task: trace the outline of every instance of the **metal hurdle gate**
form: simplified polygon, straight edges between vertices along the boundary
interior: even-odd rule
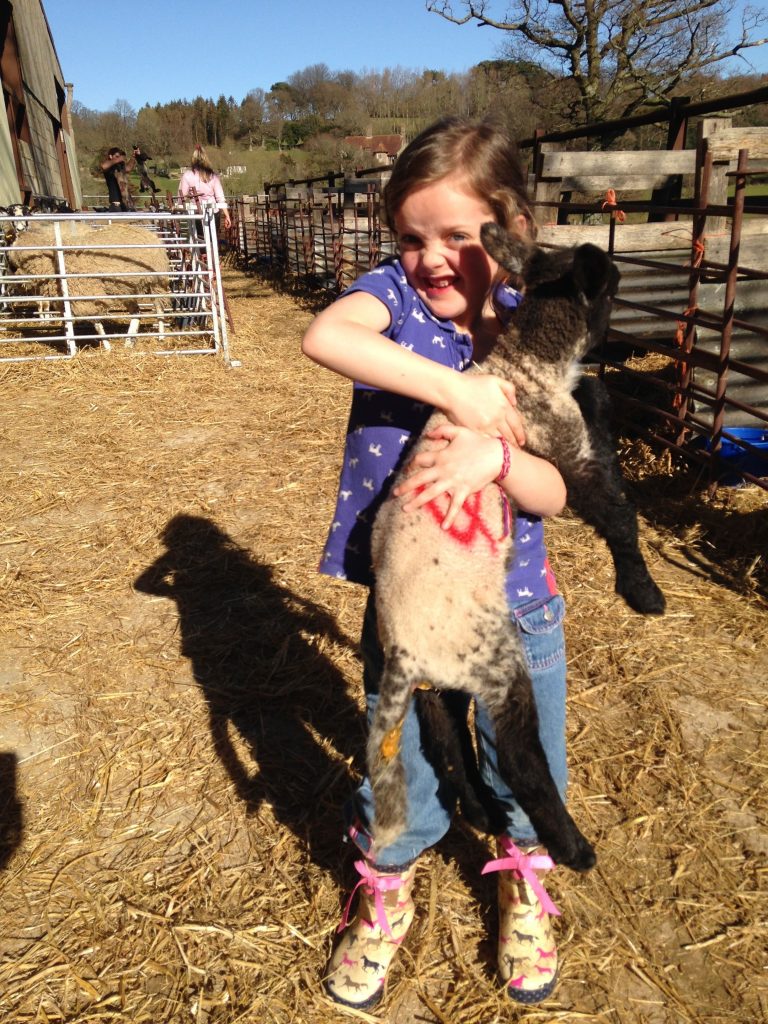
[[[84,345],[110,348],[114,341],[134,346],[141,341],[143,350],[159,356],[184,355],[219,355],[230,365],[226,310],[221,277],[215,222],[211,211],[188,213],[105,213],[0,215],[0,276],[0,363],[72,359]],[[148,228],[158,239],[150,245],[70,240],[65,225],[76,224],[123,224]],[[151,270],[128,263],[125,269],[115,269],[114,253],[134,251],[138,255],[151,249],[166,251],[169,270]],[[9,259],[11,251],[44,254],[51,262],[51,272],[38,274],[13,273]],[[103,272],[78,269],[74,253],[89,253],[95,263],[101,250],[109,250],[110,259]],[[43,242],[24,244],[28,226],[49,223],[53,232]],[[77,306],[90,301],[100,302],[103,312],[82,313]],[[104,281],[119,282],[120,295],[108,294]],[[146,291],[148,278],[161,279],[161,287]],[[129,320],[128,330],[120,328]],[[133,309],[125,311],[126,301]]]

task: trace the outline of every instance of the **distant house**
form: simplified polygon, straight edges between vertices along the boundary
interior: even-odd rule
[[[247,172],[247,165],[228,165],[222,176],[228,177],[229,176],[244,174]]]
[[[6,117],[0,116],[0,205],[19,203],[34,205],[41,200],[64,200],[75,210],[82,206],[82,195],[70,117],[71,89],[65,82],[41,0],[0,0],[0,73]]]
[[[345,147],[351,150],[359,149],[370,155],[373,164],[389,165],[394,163],[396,158],[405,145],[405,140],[402,135],[376,135],[368,134],[361,136],[347,136],[344,140]]]

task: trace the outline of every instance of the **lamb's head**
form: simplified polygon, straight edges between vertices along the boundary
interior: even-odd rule
[[[612,300],[618,288],[620,274],[608,255],[600,248],[589,243],[566,249],[546,249],[508,232],[497,224],[489,222],[481,227],[481,241],[493,260],[525,283],[525,299],[516,318],[522,344],[535,349],[541,360],[557,362],[577,359],[603,340],[608,328]]]

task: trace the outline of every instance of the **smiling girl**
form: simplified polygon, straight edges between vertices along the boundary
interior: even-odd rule
[[[498,377],[461,373],[474,361],[481,361],[520,300],[520,293],[500,279],[499,268],[480,244],[480,225],[491,220],[522,235],[535,233],[516,149],[506,135],[489,123],[447,118],[424,130],[400,155],[384,193],[385,217],[397,240],[398,254],[364,275],[312,322],[302,342],[305,355],[355,382],[336,507],[320,567],[322,572],[370,587],[361,642],[369,722],[376,705],[383,660],[377,633],[370,550],[371,524],[395,474],[435,406],[451,421],[432,435],[443,445],[412,460],[413,473],[396,493],[410,511],[446,492],[451,498],[442,526],[449,529],[467,497],[496,479],[516,509],[515,554],[507,582],[511,629],[520,633],[529,664],[544,746],[553,776],[563,795],[566,786],[564,606],[546,557],[542,518],[560,513],[566,501],[565,485],[555,466],[524,451],[524,426],[516,409],[513,386]],[[457,803],[423,754],[416,715],[411,707],[401,739],[408,794],[408,829],[389,848],[373,848],[369,827],[375,815],[370,783],[364,779],[348,809],[348,835],[359,849],[359,900],[354,918],[345,912],[325,979],[325,988],[335,1002],[368,1010],[381,999],[388,969],[416,913],[411,895],[418,856],[447,833]],[[486,869],[499,872],[499,973],[509,997],[521,1003],[537,1003],[552,993],[558,969],[549,915],[557,912],[536,874],[553,867],[531,825],[498,774],[494,734],[484,707],[475,708],[478,754],[483,775],[507,813],[507,829],[497,839],[499,856]]]

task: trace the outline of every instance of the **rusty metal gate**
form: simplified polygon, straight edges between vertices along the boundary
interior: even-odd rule
[[[768,323],[766,319],[768,232],[768,209],[745,199],[746,181],[765,176],[765,163],[751,164],[746,150],[736,168],[738,149],[723,166],[723,181],[731,181],[735,199],[714,202],[700,190],[711,178],[711,164],[699,169],[700,191],[695,202],[667,208],[651,201],[572,203],[558,199],[533,203],[543,222],[538,233],[543,244],[568,246],[591,240],[609,252],[621,266],[622,282],[611,323],[610,343],[596,358],[615,396],[616,415],[646,436],[652,444],[669,448],[707,466],[713,483],[734,473],[720,453],[734,454],[742,476],[768,489]],[[329,184],[328,180],[279,184],[260,196],[243,197],[233,203],[232,244],[245,267],[261,268],[304,286],[323,289],[333,295],[394,250],[394,242],[381,217],[381,182],[353,178]],[[658,223],[618,224],[622,205],[639,215],[672,218]],[[748,140],[761,158],[767,129]],[[605,154],[573,153],[567,156],[605,158]],[[584,223],[567,224],[568,214],[584,219]],[[638,153],[627,153],[628,161],[638,161]],[[664,151],[649,156],[658,163]],[[687,158],[696,167],[695,152]]]

